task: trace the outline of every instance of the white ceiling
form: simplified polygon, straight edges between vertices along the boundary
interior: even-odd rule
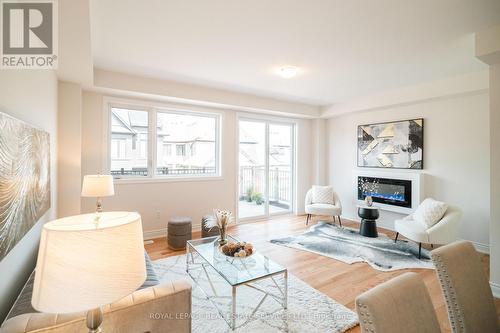
[[[474,32],[500,22],[500,0],[272,0],[212,0],[206,1],[184,0],[91,0],[91,35],[94,66],[99,68],[196,84],[317,105],[326,105],[381,91],[480,70],[486,67],[474,57]],[[298,66],[303,70],[296,78],[285,80],[274,73],[275,68],[286,64]]]

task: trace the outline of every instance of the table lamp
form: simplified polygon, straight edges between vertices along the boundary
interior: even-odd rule
[[[86,323],[90,333],[101,332],[100,328],[103,318],[102,306],[119,300],[137,290],[146,279],[141,217],[138,213],[124,212],[107,212],[101,214],[100,223],[96,225],[93,219],[94,213],[67,217],[46,223],[42,230],[36,267],[32,303],[36,310],[49,313],[69,313],[87,311]]]
[[[113,177],[110,175],[85,175],[83,182],[81,196],[84,197],[97,197],[96,208],[96,212],[101,214],[102,210],[102,202],[101,198],[108,196],[113,196],[114,192]]]

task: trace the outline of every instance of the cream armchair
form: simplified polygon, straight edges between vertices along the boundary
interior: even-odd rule
[[[395,220],[395,228],[396,232],[395,242],[397,241],[399,234],[400,234],[411,240],[419,243],[419,259],[421,255],[421,247],[422,243],[429,244],[436,244],[441,245],[451,243],[458,240],[459,226],[462,215],[461,209],[449,205],[444,215],[441,220],[429,228],[414,220],[412,214],[400,220]]]
[[[489,284],[488,277],[484,270],[482,261],[471,242],[464,241],[459,241],[439,248],[431,252],[431,257],[437,272],[443,293],[445,297],[450,323],[452,333],[473,332],[500,332],[500,325],[491,288]]]
[[[339,223],[342,227],[341,217],[342,211],[342,206],[339,198],[336,192],[333,192],[333,205],[329,204],[319,203],[313,203],[312,188],[307,193],[305,199],[305,211],[307,215],[306,224],[307,226],[312,215],[323,215],[332,216],[335,223],[335,217],[338,217]]]
[[[116,333],[135,333],[148,332],[152,333],[173,332],[191,332],[191,286],[188,282],[180,280],[165,283],[137,291],[130,295],[112,304],[103,307],[104,319],[102,326],[103,332]],[[87,333],[88,329],[85,323],[85,313],[63,314],[35,313],[27,313],[8,319],[0,328],[0,333]]]
[[[356,308],[358,315],[362,333],[434,333],[441,332],[438,320],[428,291],[423,280],[417,273],[412,272],[400,275],[390,280],[380,284],[358,296],[355,301]]]

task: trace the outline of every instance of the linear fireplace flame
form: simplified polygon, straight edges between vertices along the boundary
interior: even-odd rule
[[[366,196],[370,195],[373,199],[373,201],[385,204],[408,208],[411,208],[412,198],[412,180],[394,179],[362,176],[358,176],[358,200],[364,200]],[[368,184],[362,187],[361,184]]]

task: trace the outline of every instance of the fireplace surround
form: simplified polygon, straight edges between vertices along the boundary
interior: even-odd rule
[[[379,179],[378,193],[372,196],[375,205],[380,209],[386,211],[390,211],[402,214],[411,214],[418,206],[423,199],[424,190],[423,187],[424,182],[423,178],[425,175],[421,172],[408,172],[402,171],[400,172],[357,168],[353,170],[353,194],[356,201],[361,206],[365,205],[364,200],[365,194],[359,192],[359,181],[360,177],[367,178]]]

